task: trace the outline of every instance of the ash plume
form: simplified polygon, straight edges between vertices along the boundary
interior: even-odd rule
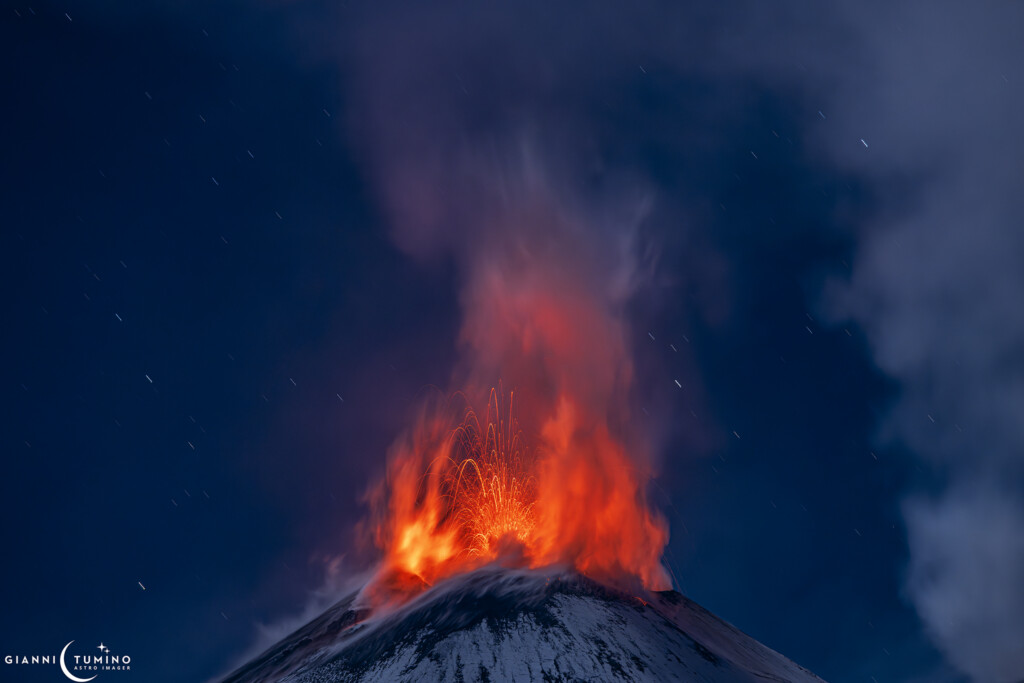
[[[515,81],[514,69],[495,69],[513,80],[499,83],[490,78],[491,62],[457,65],[465,37],[431,33],[416,39],[361,81],[368,108],[357,129],[368,134],[363,143],[397,245],[418,259],[453,263],[460,277],[461,326],[458,337],[461,354],[448,390],[461,392],[480,413],[491,388],[503,383],[518,400],[515,418],[532,453],[498,453],[516,462],[527,456],[531,464],[508,475],[510,489],[530,492],[530,500],[514,507],[529,518],[514,525],[529,566],[565,564],[610,580],[628,576],[655,590],[671,586],[660,560],[669,535],[664,518],[648,504],[646,486],[654,472],[650,444],[630,413],[634,366],[627,335],[626,304],[645,278],[639,231],[651,200],[642,181],[625,173],[611,182],[587,169],[586,131],[536,103],[540,91],[558,86]],[[487,491],[489,478],[479,477],[483,492],[461,493],[464,465],[452,476],[436,467],[438,460],[479,463],[492,449],[473,447],[470,456],[454,456],[435,425],[420,425],[391,451],[386,490],[373,496],[388,511],[376,526],[377,542],[396,565],[429,583],[451,572],[465,552],[488,554],[502,542],[498,537],[462,546],[463,529],[448,529],[453,518],[481,516],[449,508],[468,497],[500,498],[511,494]],[[430,60],[399,59],[411,53],[432,54]],[[514,58],[530,59],[529,50],[514,47]],[[508,468],[499,461],[489,465],[504,474]],[[473,433],[491,433],[491,423]],[[429,22],[432,15],[409,13]]]
[[[351,127],[375,180],[399,245],[419,259],[456,261],[463,279],[462,379],[491,375],[510,362],[501,344],[480,343],[477,331],[516,322],[515,295],[504,310],[480,303],[480,292],[508,287],[531,258],[548,265],[549,277],[577,282],[600,312],[598,325],[621,325],[621,305],[646,271],[633,238],[645,206],[666,206],[664,188],[645,178],[645,168],[608,161],[608,138],[642,139],[643,116],[613,101],[644,65],[697,80],[719,79],[793,94],[807,114],[802,126],[811,154],[874,188],[872,217],[847,235],[854,245],[852,269],[807,292],[829,320],[854,322],[865,333],[876,369],[898,382],[899,399],[877,427],[881,446],[903,446],[923,475],[906,490],[903,509],[909,555],[905,586],[926,630],[951,663],[977,681],[1011,680],[1024,672],[1024,596],[1019,586],[1024,564],[1018,538],[1024,526],[1024,435],[1019,417],[1024,407],[1022,232],[1020,111],[1024,108],[1019,34],[1024,22],[1020,3],[906,2],[841,3],[811,8],[793,3],[730,2],[694,11],[667,3],[560,5],[521,4],[515,10],[448,2],[428,12],[400,5],[370,17],[348,49],[356,100],[363,104]],[[583,355],[552,376],[541,362],[540,380],[581,382],[594,396],[596,411],[629,380],[629,353],[615,343],[580,346]],[[684,131],[653,140],[661,148],[682,156],[694,141]],[[603,355],[618,359],[594,377],[572,363],[597,361]],[[686,210],[667,202],[671,219],[682,219]],[[525,290],[553,283],[518,279]]]

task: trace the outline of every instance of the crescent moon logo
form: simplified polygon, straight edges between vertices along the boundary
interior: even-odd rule
[[[60,666],[65,676],[72,681],[79,683],[86,683],[96,678],[98,674],[94,675],[89,678],[79,678],[70,673],[65,662],[65,655],[67,648],[75,641],[70,641],[62,650],[60,658]]]

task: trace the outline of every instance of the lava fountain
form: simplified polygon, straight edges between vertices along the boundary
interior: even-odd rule
[[[412,428],[391,447],[385,479],[371,490],[371,533],[384,559],[376,584],[412,590],[491,562],[528,567],[564,565],[601,581],[657,590],[671,587],[661,559],[669,535],[666,521],[647,501],[646,487],[653,474],[640,429],[630,417],[629,399],[633,368],[626,341],[622,297],[610,294],[605,264],[588,254],[589,241],[563,226],[558,230],[529,232],[530,244],[496,251],[498,257],[474,259],[462,297],[464,316],[460,337],[464,361],[452,381],[462,389],[450,397],[424,406]],[[506,395],[492,386],[502,377],[516,387]]]

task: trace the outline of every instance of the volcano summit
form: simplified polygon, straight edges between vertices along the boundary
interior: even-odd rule
[[[606,586],[574,572],[503,569],[491,565],[442,582],[395,609],[371,608],[361,591],[345,597],[316,618],[223,679],[222,683],[321,683],[383,681],[681,681],[720,683],[763,681],[822,682],[815,675],[749,637],[673,590],[646,594],[643,599]]]

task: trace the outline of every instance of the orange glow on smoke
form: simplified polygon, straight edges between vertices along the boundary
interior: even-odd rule
[[[582,252],[540,242],[529,249],[503,250],[495,260],[475,262],[462,297],[464,317],[460,338],[464,362],[453,381],[464,389],[442,405],[424,409],[412,429],[391,448],[385,480],[370,493],[375,513],[370,523],[375,543],[383,552],[385,562],[376,584],[407,589],[429,584],[493,561],[521,567],[568,566],[597,579],[660,590],[671,586],[660,559],[668,539],[667,522],[647,503],[646,487],[652,476],[643,434],[629,416],[628,399],[633,374],[619,300],[600,289],[609,275]],[[516,390],[505,397],[500,389],[486,389],[499,376],[515,382]]]
[[[509,410],[503,413],[499,391],[491,390],[485,423],[481,424],[472,408],[466,408],[463,421],[437,439],[444,418],[435,415],[420,427],[415,437],[393,452],[386,487],[388,511],[375,528],[377,542],[385,552],[385,568],[400,575],[411,575],[429,586],[442,578],[497,560],[517,566],[538,567],[561,563],[598,578],[636,577],[649,589],[663,589],[669,585],[659,558],[668,539],[666,523],[646,507],[633,464],[605,427],[582,432],[572,402],[563,398],[555,415],[544,425],[540,437],[541,448],[533,454],[526,450],[509,395]]]

